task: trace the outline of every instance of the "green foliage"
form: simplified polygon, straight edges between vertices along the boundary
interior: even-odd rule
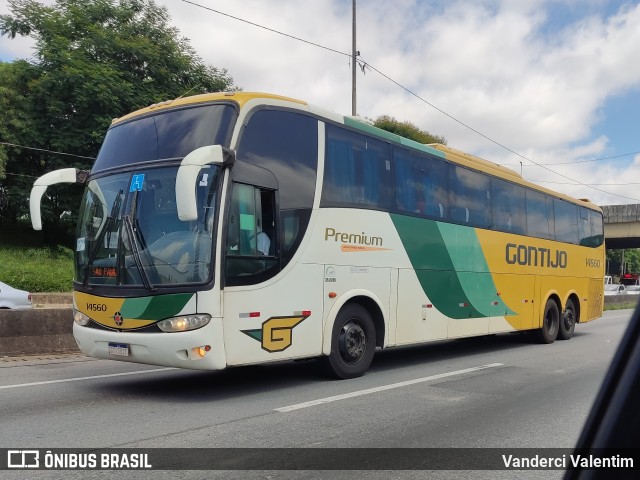
[[[33,62],[17,61],[0,65],[0,141],[72,154],[77,156],[61,155],[0,145],[0,224],[12,223],[28,212],[28,194],[35,178],[51,170],[68,167],[88,169],[98,152],[104,135],[112,119],[157,102],[189,94],[235,89],[232,79],[225,70],[205,65],[179,31],[170,25],[168,11],[149,0],[58,0],[50,7],[31,0],[11,0],[9,4],[10,14],[0,15],[0,34],[10,37],[27,36],[36,40]],[[56,225],[60,223],[60,214],[68,210],[75,213],[80,202],[80,189],[54,187],[49,189],[43,203],[43,220]]]
[[[386,115],[383,115],[376,118],[373,125],[379,128],[423,144],[438,143],[447,145],[446,138],[431,134],[427,131],[420,130],[417,126],[407,121],[401,122],[390,116]]]
[[[640,273],[640,249],[625,249],[624,253],[625,273]],[[606,256],[609,267],[609,272],[613,275],[620,275],[620,267],[622,259],[622,254],[623,250],[618,250],[608,249],[606,252]]]
[[[0,264],[2,264],[2,281],[16,288],[26,290],[32,293],[39,292],[68,292],[72,290],[73,272],[73,252],[67,248],[59,246],[51,249],[47,248],[33,248],[25,249],[21,247],[2,245],[0,249]]]

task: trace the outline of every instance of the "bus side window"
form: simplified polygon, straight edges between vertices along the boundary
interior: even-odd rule
[[[271,276],[276,273],[274,267],[278,266],[277,252],[278,248],[275,209],[275,191],[262,189],[249,185],[234,183],[233,188],[227,223],[226,262],[226,274],[229,284],[239,284],[256,283],[247,279],[234,282],[234,277],[245,277],[255,275],[262,276],[254,280],[261,281],[261,277],[266,275]]]
[[[554,239],[555,221],[553,206],[553,199],[545,194],[528,189],[526,191],[526,203],[527,235],[547,239]]]
[[[491,199],[490,180],[488,176],[472,170],[454,165],[450,165],[449,169],[450,203],[450,211],[451,219],[458,223],[474,225],[479,227],[486,228],[491,225]]]
[[[492,229],[511,233],[522,234],[525,232],[525,222],[526,218],[523,213],[525,210],[525,190],[520,186],[496,178],[492,178],[492,219],[493,217]]]
[[[603,244],[603,228],[602,215],[598,212],[590,210],[585,207],[579,207],[579,244],[585,246],[593,247],[594,248]]]
[[[575,244],[579,244],[578,225],[578,206],[567,201],[556,198],[553,199],[555,218],[555,239],[563,242]]]

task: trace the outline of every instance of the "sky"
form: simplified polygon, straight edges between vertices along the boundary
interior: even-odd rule
[[[357,115],[370,119],[386,114],[446,138],[448,145],[516,170],[529,180],[554,190],[603,205],[640,203],[640,1],[612,0],[359,0],[357,4],[357,49],[366,65],[357,75]],[[344,115],[351,115],[352,0],[195,0],[202,7],[180,0],[155,0],[168,9],[173,23],[189,41],[205,63],[228,70],[236,85],[246,91],[270,92],[296,98]],[[31,57],[33,42],[23,38],[10,39],[0,36],[0,61]],[[232,16],[293,36],[297,40],[236,19]],[[0,0],[0,13],[8,13],[8,0]]]

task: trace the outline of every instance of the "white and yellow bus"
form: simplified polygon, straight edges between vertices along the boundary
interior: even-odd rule
[[[91,172],[62,169],[38,178],[30,195],[33,228],[41,228],[40,201],[48,185],[77,181],[86,185],[79,216],[75,253],[74,336],[82,353],[93,357],[186,368],[219,370],[232,366],[317,357],[340,379],[363,375],[378,348],[505,332],[533,330],[545,344],[572,337],[575,325],[598,318],[602,314],[604,265],[603,218],[599,207],[528,183],[513,171],[442,145],[425,145],[382,131],[354,118],[338,115],[290,98],[258,93],[217,93],[189,97],[154,105],[113,121]]]

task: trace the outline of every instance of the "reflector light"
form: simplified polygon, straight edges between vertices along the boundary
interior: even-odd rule
[[[206,356],[207,353],[211,350],[211,346],[210,345],[206,345],[204,346],[196,347],[192,349],[193,354],[198,356],[202,358]]]

